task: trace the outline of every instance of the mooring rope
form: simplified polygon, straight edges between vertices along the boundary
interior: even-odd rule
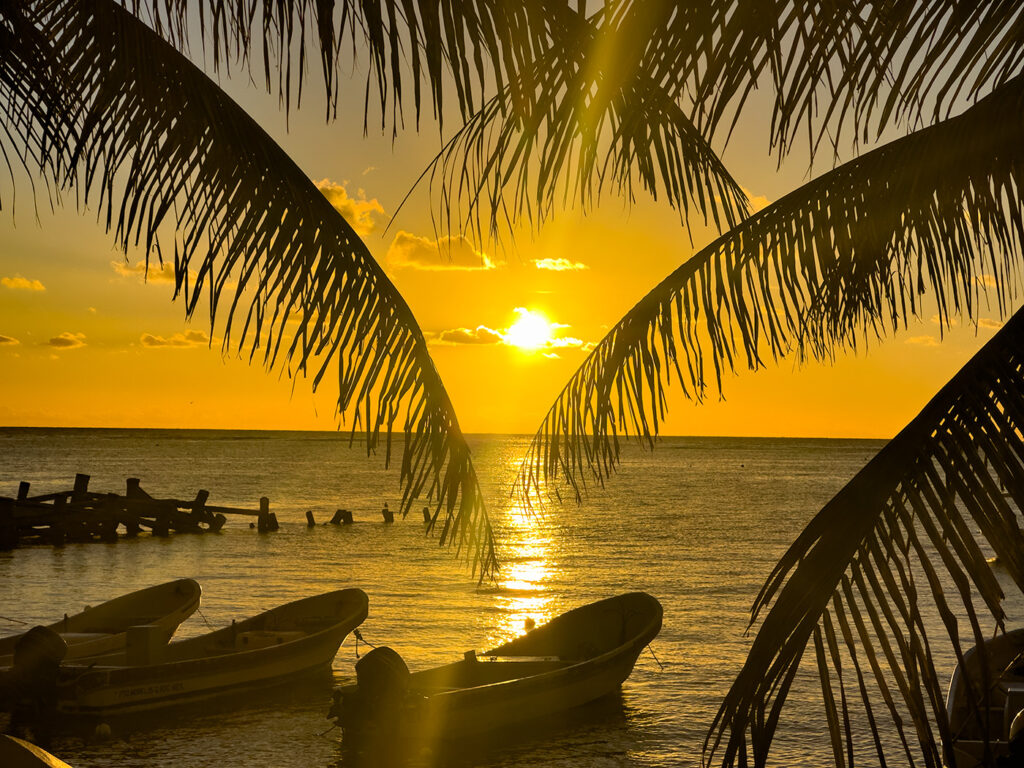
[[[18,624],[27,626],[31,623],[5,616],[0,616],[0,620],[1,619],[12,622]]]
[[[654,652],[650,643],[646,647],[648,651],[649,651],[656,662],[658,664],[661,671],[664,671],[664,666],[657,657]]]
[[[203,613],[201,609],[197,607],[196,611],[200,616],[206,625],[212,631],[214,628],[209,622]]]
[[[378,648],[373,644],[365,640],[358,628],[353,630],[353,634],[355,638],[355,654],[357,659],[360,658],[359,651],[359,643],[360,641],[374,649]]]

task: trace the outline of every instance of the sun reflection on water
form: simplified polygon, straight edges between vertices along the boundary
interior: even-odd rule
[[[557,613],[550,587],[559,569],[553,559],[554,543],[553,529],[535,516],[531,517],[522,509],[514,507],[506,510],[504,524],[506,528],[503,534],[507,547],[499,577],[496,603],[500,618],[488,637],[488,648],[502,644],[524,633],[529,619],[539,626],[552,618]]]

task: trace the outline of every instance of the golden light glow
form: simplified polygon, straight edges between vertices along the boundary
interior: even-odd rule
[[[505,343],[529,351],[536,350],[546,346],[552,339],[552,332],[553,326],[543,314],[518,306],[515,310],[517,318],[504,335]]]

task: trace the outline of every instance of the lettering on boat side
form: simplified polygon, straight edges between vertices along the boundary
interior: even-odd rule
[[[120,689],[117,693],[117,698],[122,699],[133,698],[139,696],[168,693],[184,690],[184,682],[175,682],[173,683],[156,684],[145,686],[132,688]]]

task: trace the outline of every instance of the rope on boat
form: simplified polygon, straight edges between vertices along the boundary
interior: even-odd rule
[[[355,638],[355,654],[357,659],[360,658],[359,649],[359,645],[360,641],[372,648],[376,650],[377,646],[365,640],[358,628],[353,630],[353,634]]]
[[[659,666],[660,670],[664,672],[664,666],[657,657],[654,652],[650,643],[646,647],[649,652]]]
[[[5,616],[0,616],[0,620],[1,619],[18,624],[28,626],[29,622],[22,621],[20,620]]]
[[[318,737],[322,737],[329,733],[332,730],[339,727],[337,723],[335,723],[330,727],[322,732],[317,734]]]
[[[214,630],[214,628],[209,622],[203,613],[201,609],[197,607],[196,611],[200,616],[206,625],[210,630]]]

